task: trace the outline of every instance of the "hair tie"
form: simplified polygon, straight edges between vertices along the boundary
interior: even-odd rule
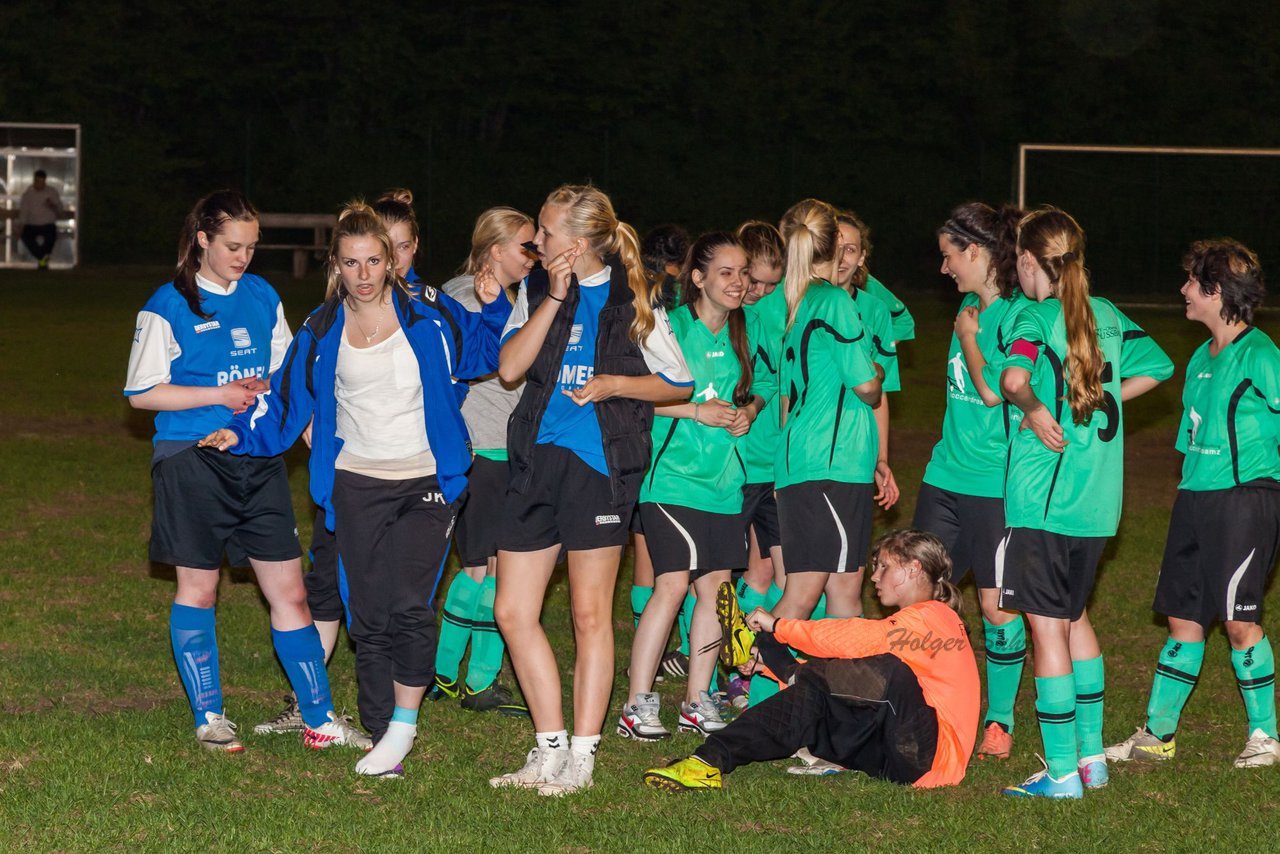
[[[1073,251],[1067,251],[1061,255],[1061,261],[1064,263],[1068,263],[1072,261],[1076,260],[1077,256]]]

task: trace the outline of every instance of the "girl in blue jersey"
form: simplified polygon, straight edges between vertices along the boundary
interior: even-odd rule
[[[196,446],[200,439],[250,407],[282,361],[291,337],[277,293],[265,280],[246,272],[259,236],[257,212],[241,193],[225,189],[202,198],[185,219],[174,280],[156,291],[138,315],[125,390],[132,407],[157,411],[152,470],[155,498],[150,555],[153,561],[175,565],[178,586],[170,616],[170,636],[176,661],[195,719],[197,741],[206,749],[231,752],[244,750],[235,725],[224,715],[214,612],[224,553],[233,565],[252,565],[270,610],[273,643],[298,698],[306,744],[321,748],[336,743],[367,746],[366,738],[333,712],[320,640],[307,607],[290,492],[283,461],[277,457],[230,459]]]
[[[312,495],[334,532],[348,593],[349,633],[355,642],[361,719],[375,736],[375,748],[356,764],[357,774],[397,777],[415,738],[418,708],[434,677],[436,625],[431,603],[447,551],[458,499],[464,489],[471,460],[466,429],[458,407],[453,380],[487,374],[497,366],[498,335],[511,305],[496,285],[480,295],[485,309],[475,315],[433,288],[424,287],[420,298],[411,297],[393,265],[394,250],[385,226],[371,208],[356,201],[343,210],[331,242],[328,300],[308,317],[257,408],[205,438],[204,445],[248,455],[277,453],[291,446],[314,416],[310,465]]]
[[[532,272],[521,287],[502,348],[500,376],[509,382],[524,377],[527,385],[507,428],[511,481],[503,514],[509,525],[499,544],[496,614],[534,723],[536,744],[522,769],[490,779],[494,787],[516,786],[555,796],[590,786],[595,757],[613,683],[613,593],[622,549],[650,455],[653,403],[688,399],[693,384],[664,310],[657,306],[642,266],[635,231],[618,220],[607,196],[592,186],[562,186],[547,197],[534,241],[546,267]],[[557,662],[540,621],[545,593],[562,547],[568,554],[568,575],[576,642],[573,740],[565,728]]]
[[[942,440],[935,446],[918,495],[913,526],[937,535],[945,544],[960,578],[972,569],[982,612],[985,639],[988,710],[978,755],[1007,759],[1012,745],[1013,711],[1026,653],[1025,628],[1019,615],[1001,610],[995,564],[996,549],[1004,535],[1004,478],[1010,437],[1016,430],[1022,413],[1001,398],[996,371],[1007,353],[1014,322],[1026,302],[1017,283],[1015,241],[1021,211],[1008,205],[999,211],[975,201],[957,207],[938,231],[942,274],[950,276],[963,296],[948,354],[946,407],[942,428]]]
[[[1084,233],[1072,217],[1056,208],[1045,208],[1024,216],[1018,229],[1017,270],[1023,292],[1035,302],[1020,311],[1000,376],[1002,395],[1024,413],[1022,427],[1011,443],[1005,490],[1006,533],[998,548],[996,573],[1000,581],[1000,607],[1025,612],[1035,641],[1036,704],[1047,768],[1003,792],[1014,797],[1081,798],[1084,788],[1099,788],[1108,782],[1102,742],[1104,671],[1100,648],[1086,609],[1102,551],[1117,529],[1121,511],[1123,456],[1123,403],[1144,393],[1172,374],[1172,363],[1157,345],[1110,302],[1092,296],[1084,261]]]

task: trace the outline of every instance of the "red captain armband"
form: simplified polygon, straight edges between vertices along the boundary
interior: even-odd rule
[[[1039,355],[1039,349],[1029,341],[1025,339],[1019,339],[1012,344],[1009,354],[1026,357],[1034,364]]]

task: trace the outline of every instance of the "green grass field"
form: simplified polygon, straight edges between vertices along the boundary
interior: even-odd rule
[[[563,800],[489,789],[488,776],[518,767],[533,738],[528,722],[466,713],[454,704],[428,704],[405,779],[378,783],[355,777],[352,751],[314,753],[290,737],[247,737],[245,754],[211,755],[198,748],[166,636],[173,570],[148,564],[150,417],[131,411],[120,395],[135,313],[166,272],[158,269],[112,269],[40,274],[0,271],[0,798],[0,850],[666,851],[671,850],[1016,850],[1273,851],[1280,847],[1280,768],[1238,772],[1230,767],[1247,734],[1222,632],[1210,639],[1203,676],[1184,716],[1177,762],[1157,768],[1113,767],[1111,785],[1075,803],[1014,802],[996,793],[1038,768],[1030,667],[1024,678],[1013,759],[1006,763],[975,763],[960,788],[922,793],[858,777],[795,778],[776,765],[751,766],[734,773],[725,792],[674,797],[640,787],[641,771],[694,749],[691,735],[650,746],[613,738],[609,719],[592,790]],[[1179,413],[1181,369],[1172,381],[1127,408],[1126,514],[1100,574],[1091,612],[1107,657],[1107,742],[1120,740],[1141,720],[1164,628],[1149,608],[1181,460],[1171,447]],[[906,295],[919,322],[918,340],[904,346],[903,393],[893,398],[893,464],[904,495],[897,509],[877,517],[878,530],[910,522],[919,478],[941,420],[945,353],[956,299],[939,291]],[[224,572],[218,623],[227,712],[245,731],[276,710],[288,686],[273,656],[265,607],[250,576]],[[1131,311],[1182,367],[1203,334],[1176,310]],[[568,683],[573,651],[563,577],[557,577],[545,610],[546,622]],[[329,670],[337,703],[354,711],[353,655],[343,640]],[[319,279],[297,282],[275,275],[295,325],[320,296]],[[289,458],[302,537],[310,537],[305,458],[296,452]],[[625,565],[615,610],[621,675],[631,637]],[[982,637],[970,584],[965,591],[976,645]],[[665,709],[673,709],[677,688],[663,685]],[[621,677],[615,688],[614,715],[626,689]]]

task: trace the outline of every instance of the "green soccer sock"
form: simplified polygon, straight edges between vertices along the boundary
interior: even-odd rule
[[[1273,739],[1277,737],[1277,723],[1275,693],[1275,667],[1272,648],[1268,637],[1264,636],[1255,646],[1243,650],[1231,649],[1231,660],[1244,701],[1248,718],[1249,734],[1259,729]]]
[[[1073,661],[1073,671],[1076,696],[1075,710],[1076,718],[1076,739],[1079,758],[1101,756],[1104,751],[1102,737],[1104,710],[1105,680],[1103,659],[1101,655],[1091,659]]]
[[[1014,707],[1023,671],[1026,652],[1026,634],[1024,619],[1019,615],[1013,620],[1000,626],[983,619],[985,642],[988,709],[984,723],[998,722],[1007,732],[1012,733],[1014,728]]]
[[[466,680],[467,687],[474,693],[484,690],[494,683],[500,669],[505,649],[505,644],[494,617],[494,603],[496,595],[496,577],[486,577],[481,585],[480,595],[473,619],[471,652]]]
[[[1076,734],[1076,691],[1074,675],[1069,673],[1064,675],[1051,677],[1037,677],[1035,681],[1037,690],[1036,709],[1042,736],[1045,758],[1051,776],[1058,780],[1077,771],[1078,756]]]
[[[740,608],[745,617],[758,607],[765,607],[767,593],[760,593],[740,579],[735,592]]]
[[[640,619],[645,607],[653,594],[653,586],[644,587],[633,585],[631,589],[630,598],[633,617],[633,626],[638,627]]]
[[[452,681],[457,678],[460,663],[470,639],[475,613],[480,601],[481,585],[469,577],[465,571],[459,571],[449,586],[442,615],[435,667],[437,675],[443,679]]]
[[[679,651],[687,657],[690,651],[689,636],[692,615],[697,599],[691,591],[686,594],[677,618],[680,644]]]
[[[765,595],[765,601],[764,605],[765,609],[771,611],[775,607],[782,597],[784,591],[774,583],[771,583],[769,589]]]
[[[1202,667],[1205,648],[1205,642],[1179,642],[1170,637],[1166,641],[1159,656],[1147,710],[1146,730],[1166,741],[1174,735],[1177,729],[1181,713],[1195,686]]]
[[[827,618],[827,598],[824,592],[819,598],[815,606],[811,615],[811,620],[821,620]]]

